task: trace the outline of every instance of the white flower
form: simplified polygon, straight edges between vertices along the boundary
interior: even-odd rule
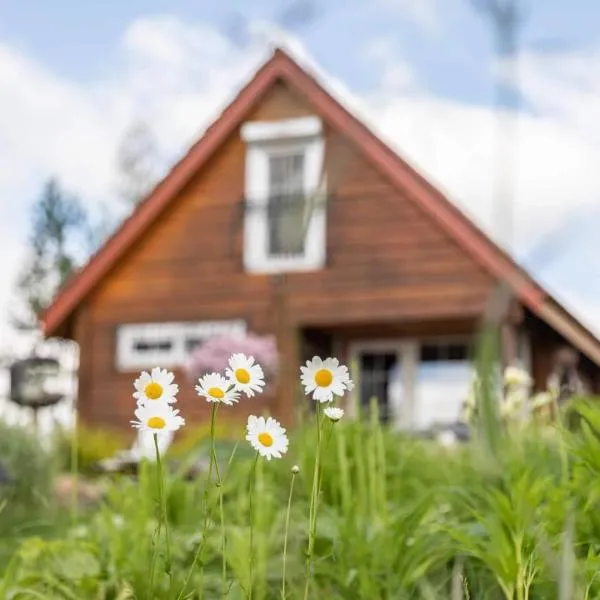
[[[135,380],[134,385],[136,391],[132,394],[139,404],[149,401],[162,401],[170,403],[177,402],[175,397],[179,390],[178,385],[173,383],[174,377],[173,373],[155,366],[150,373],[142,371],[138,379]]]
[[[534,409],[540,408],[549,404],[554,401],[554,396],[549,392],[541,392],[537,394],[532,398],[532,405]]]
[[[351,390],[354,386],[349,376],[348,368],[344,365],[340,365],[337,358],[328,358],[324,360],[316,356],[311,361],[307,361],[305,366],[301,366],[301,382],[305,387],[305,392],[307,395],[311,393],[314,400],[322,402],[329,402],[333,400],[333,395],[343,396],[345,392]]]
[[[265,384],[263,369],[255,360],[253,356],[247,357],[245,354],[239,353],[231,356],[229,360],[229,367],[226,371],[226,375],[236,391],[245,393],[247,397],[253,397],[255,392],[261,393]]]
[[[344,414],[344,410],[340,408],[336,407],[328,407],[324,409],[324,414],[333,422],[337,422],[342,418]]]
[[[436,439],[441,445],[446,447],[450,447],[455,445],[457,441],[457,436],[453,431],[449,430],[446,430],[439,432]]]
[[[131,422],[133,428],[154,433],[169,432],[173,432],[177,430],[185,424],[185,420],[179,415],[179,410],[175,410],[168,404],[160,402],[158,403],[154,402],[139,406],[135,411],[135,415],[138,420]]]
[[[528,373],[524,370],[518,367],[512,366],[508,366],[504,372],[504,381],[507,386],[521,387],[528,387],[532,384],[532,380]]]
[[[269,460],[273,457],[280,458],[287,452],[288,446],[288,439],[285,433],[286,430],[276,420],[271,417],[265,418],[252,415],[248,417],[246,439],[259,454]]]
[[[226,405],[231,405],[238,401],[239,394],[234,391],[229,381],[221,375],[214,372],[203,376],[199,379],[195,389],[199,396],[203,397],[209,402],[222,403]]]
[[[300,469],[298,465],[294,465],[291,470],[294,475],[298,474],[300,471]]]

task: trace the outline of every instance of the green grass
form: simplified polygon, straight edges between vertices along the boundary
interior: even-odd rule
[[[407,439],[374,423],[339,423],[325,441],[323,484],[316,543],[315,586],[311,597],[349,599],[491,599],[600,598],[600,510],[600,411],[585,404],[581,410],[586,419],[577,432],[535,427],[500,434],[496,454],[486,454],[480,442],[447,450],[428,442]],[[4,577],[3,597],[18,599],[39,598],[146,599],[156,504],[153,467],[146,464],[138,480],[115,478],[101,507],[83,515],[75,528],[64,525],[23,541]],[[309,424],[292,436],[289,455],[282,461],[259,462],[257,477],[255,600],[280,598],[283,537],[291,465],[300,465],[292,506],[288,555],[288,599],[302,598],[308,514],[314,459],[314,430]],[[248,480],[252,462],[243,446],[227,475],[224,489],[231,599],[245,598],[249,574]],[[175,582],[180,586],[190,565],[203,523],[203,481],[188,482],[172,471],[167,487]],[[215,509],[205,557],[204,598],[219,598],[221,564],[219,528]],[[161,570],[156,598],[167,598],[167,577]],[[197,575],[189,598],[200,598]],[[230,450],[222,445],[220,454],[224,468]]]

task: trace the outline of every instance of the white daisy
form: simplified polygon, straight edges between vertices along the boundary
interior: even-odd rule
[[[131,421],[132,427],[143,431],[149,431],[155,433],[173,432],[177,430],[185,424],[185,420],[179,414],[179,410],[175,410],[168,404],[160,402],[155,402],[141,405],[135,411],[135,415],[138,421]]]
[[[222,403],[226,405],[231,405],[238,401],[239,393],[234,390],[228,380],[218,373],[214,372],[203,376],[199,379],[195,389],[199,396],[203,397],[209,402]]]
[[[255,392],[261,393],[265,384],[263,369],[255,360],[252,356],[247,357],[245,354],[239,353],[231,356],[229,360],[229,368],[226,369],[226,375],[236,391],[245,393],[247,397],[253,397]]]
[[[174,383],[174,374],[164,369],[155,366],[150,373],[142,371],[139,377],[135,380],[134,385],[136,391],[132,394],[139,404],[149,401],[162,401],[170,403],[176,402],[176,395],[179,390],[178,385]]]
[[[269,460],[273,457],[280,458],[288,451],[288,439],[285,433],[285,428],[281,427],[280,423],[271,417],[265,418],[251,415],[248,418],[246,439],[259,454]]]
[[[354,385],[349,376],[348,368],[344,365],[340,365],[337,358],[328,358],[324,360],[316,356],[312,360],[306,362],[306,366],[301,366],[301,382],[305,387],[305,392],[307,395],[311,393],[314,400],[322,402],[329,402],[333,400],[333,395],[343,396],[345,392],[353,389]]]
[[[504,381],[507,386],[516,387],[528,387],[532,385],[532,380],[529,374],[525,370],[518,367],[512,366],[508,366],[504,372]]]
[[[336,407],[326,407],[323,412],[332,422],[337,422],[342,418],[344,414],[344,410],[340,408]]]

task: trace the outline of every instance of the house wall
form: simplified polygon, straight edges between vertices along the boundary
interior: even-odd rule
[[[76,315],[75,336],[81,347],[80,406],[83,421],[126,428],[134,407],[131,396],[134,373],[118,373],[115,364],[116,331],[118,324],[154,321],[189,321],[245,318],[251,331],[277,333],[288,376],[277,394],[241,404],[227,413],[241,417],[266,408],[287,422],[292,418],[293,382],[299,362],[298,330],[302,327],[356,326],[384,332],[391,324],[441,322],[439,334],[447,333],[443,324],[475,318],[482,311],[492,279],[410,200],[397,192],[342,136],[326,128],[326,157],[330,198],[327,216],[327,265],[322,271],[278,276],[245,274],[242,261],[244,169],[245,149],[237,130],[146,234],[82,305]],[[306,102],[282,84],[274,87],[251,118],[257,120],[288,118],[313,114]],[[196,397],[192,387],[178,374],[182,390],[180,396],[182,412],[192,421],[206,418],[210,406]]]

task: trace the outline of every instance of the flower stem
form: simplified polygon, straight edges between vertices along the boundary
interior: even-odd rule
[[[156,566],[159,550],[162,527],[162,514],[161,473],[158,467],[158,462],[157,465],[157,478],[158,484],[159,506],[160,507],[159,514],[158,523],[153,535],[153,552],[150,567],[148,593],[147,598],[149,600],[153,600],[154,596],[154,587]],[[155,451],[158,456],[157,437],[154,433],[153,438],[155,446]]]
[[[165,533],[166,551],[165,570],[169,578],[169,591],[172,587],[172,562],[170,538],[169,531],[167,513],[167,506],[164,485],[164,477],[161,458],[158,443],[158,434],[154,433],[153,437],[156,455],[157,469],[157,476],[159,496],[160,512],[160,520],[164,526]]]
[[[226,548],[225,522],[224,515],[223,486],[223,482],[217,460],[213,432],[211,428],[211,437],[213,441],[211,448],[211,452],[212,460],[215,466],[217,481],[217,486],[219,494],[219,507],[221,526],[221,530],[222,566],[222,596],[224,599],[227,595],[227,571]]]
[[[321,426],[322,420],[320,403],[318,403],[316,412],[317,440],[315,462],[309,514],[309,534],[308,545],[306,555],[306,579],[304,595],[304,600],[308,599],[311,577],[313,552],[316,534],[317,512],[320,476],[321,440]]]
[[[153,537],[153,549],[149,577],[149,582],[147,600],[154,600],[154,587],[156,564],[158,556],[159,547],[161,530],[162,524],[162,520],[163,519],[159,518],[157,527],[154,532]]]
[[[210,513],[209,508],[209,488],[212,481],[212,477],[214,450],[214,437],[216,414],[219,403],[213,403],[211,413],[211,449],[209,463],[209,469],[204,492],[204,503],[205,513],[203,527],[201,537],[191,565],[186,576],[183,586],[176,599],[180,600],[183,598],[198,561],[206,544],[206,538]],[[203,597],[203,585],[204,565],[201,561],[200,572],[200,597]]]
[[[254,493],[256,485],[256,469],[259,457],[258,451],[252,468],[249,485],[249,500],[250,522],[250,549],[249,553],[250,557],[248,600],[252,599],[254,583],[254,522],[255,518],[254,511]]]
[[[292,476],[288,501],[286,517],[284,541],[283,556],[283,562],[282,585],[281,596],[282,600],[286,600],[286,580],[287,548],[291,507],[293,492],[294,485],[296,474],[295,472],[292,472]]]

